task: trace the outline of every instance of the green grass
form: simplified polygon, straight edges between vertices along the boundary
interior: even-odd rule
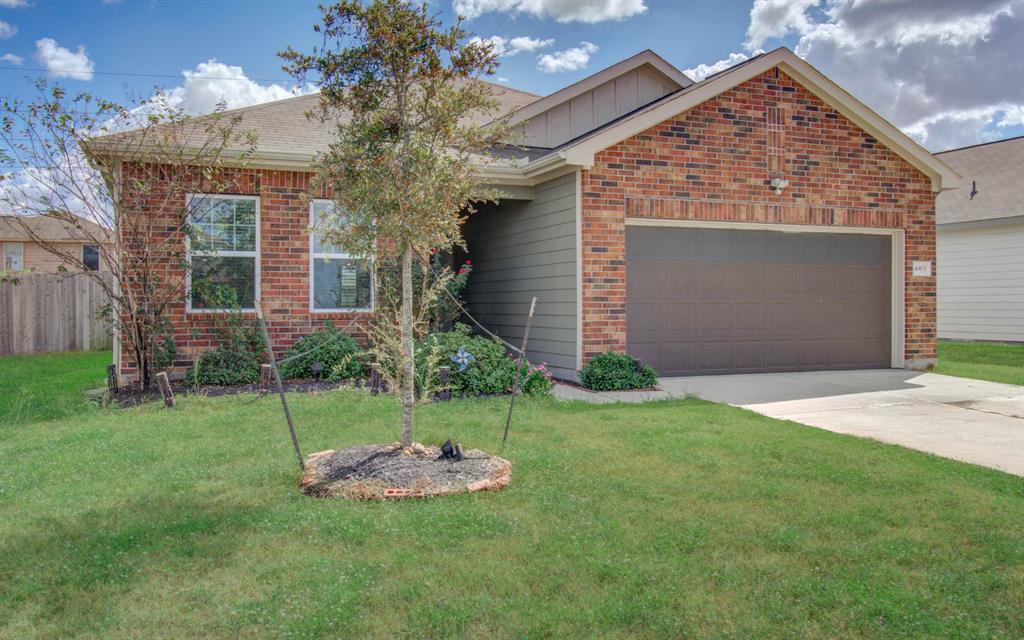
[[[95,409],[54,421],[0,425],[0,638],[441,638],[1020,638],[1024,631],[1024,479],[893,447],[766,418],[743,410],[694,400],[636,405],[583,405],[528,398],[519,403],[506,454],[514,463],[512,484],[505,492],[387,503],[356,503],[305,498],[297,490],[298,471],[276,397],[180,398],[178,408]],[[392,399],[343,391],[290,397],[305,452],[353,444],[394,440],[398,410]],[[496,450],[508,402],[492,399],[427,406],[417,413],[417,439],[435,443],[451,435],[468,446]]]
[[[1024,385],[1024,344],[991,343],[948,341],[938,341],[938,362],[934,371],[945,374],[1011,384]]]
[[[88,405],[81,391],[106,385],[106,366],[112,362],[110,350],[83,352],[0,357],[0,424],[16,424],[66,416],[82,411]]]

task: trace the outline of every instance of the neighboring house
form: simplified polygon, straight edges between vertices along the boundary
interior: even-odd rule
[[[506,190],[510,197],[471,216],[464,229],[474,268],[465,296],[474,317],[513,343],[519,342],[531,296],[539,297],[528,356],[568,380],[594,355],[609,350],[634,353],[665,375],[887,367],[927,368],[935,361],[935,193],[958,186],[959,175],[786,48],[778,48],[696,83],[649,50],[543,98],[501,87],[499,98],[522,133],[522,148],[498,150],[496,160],[480,167],[485,180]],[[342,254],[331,253],[308,235],[309,223],[328,202],[310,191],[310,160],[329,143],[331,128],[303,117],[318,98],[307,96],[236,111],[259,136],[258,156],[239,171],[238,190],[221,198],[204,197],[218,208],[215,223],[242,240],[227,255],[191,254],[195,271],[227,271],[248,305],[258,295],[268,313],[274,350],[281,351],[329,318],[340,324],[373,313],[369,278]],[[180,352],[190,359],[211,345],[211,319],[201,300],[184,301],[172,313]],[[131,378],[131,364],[122,359],[119,371]],[[92,147],[103,154],[102,138]]]
[[[1024,136],[952,150],[935,154],[963,176],[962,188],[942,193],[937,200],[938,338],[1007,341],[1024,341]]]
[[[18,216],[0,215],[0,255],[3,259],[0,270],[14,272],[29,271],[43,273],[56,273],[64,269],[77,270],[78,266],[66,265],[61,257],[39,246],[23,225],[29,226],[37,237],[55,246],[68,255],[75,255],[87,270],[107,271],[100,254],[109,248],[110,233],[98,224],[73,215],[67,219],[44,216]],[[96,244],[97,239],[105,240],[102,244]]]

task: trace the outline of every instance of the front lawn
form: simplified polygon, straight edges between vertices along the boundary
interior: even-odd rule
[[[512,485],[502,493],[385,503],[357,503],[308,499],[297,491],[298,470],[276,397],[182,398],[174,411],[153,404],[129,410],[90,410],[58,421],[2,423],[0,435],[0,638],[251,638],[628,638],[722,637],[727,638],[1020,638],[1024,630],[1024,478],[776,420],[734,408],[693,400],[635,405],[581,405],[526,397],[518,406],[506,455],[514,464]],[[290,396],[304,451],[396,439],[398,409],[392,399],[347,390]],[[508,401],[492,399],[431,405],[418,413],[418,440],[437,444],[451,434],[468,446],[496,450]]]
[[[0,425],[29,422],[72,415],[87,408],[87,401],[81,392],[85,389],[106,387],[106,366],[113,362],[110,350],[100,351],[28,355],[0,357]]]
[[[938,341],[938,361],[934,371],[944,374],[1011,384],[1024,385],[1024,344],[947,341]]]

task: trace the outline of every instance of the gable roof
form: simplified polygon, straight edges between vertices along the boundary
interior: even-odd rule
[[[95,223],[70,213],[60,213],[52,216],[48,215],[17,216],[11,215],[0,215],[0,241],[5,240],[31,241],[32,237],[24,226],[30,227],[32,233],[43,240],[51,242],[93,242],[99,238],[108,243],[111,239],[110,231]]]
[[[958,189],[940,194],[936,204],[937,224],[948,224],[985,221],[1024,216],[1024,136],[935,153],[945,162],[963,176],[963,185]],[[977,191],[971,196],[972,187]]]
[[[554,153],[570,165],[591,166],[595,154],[601,150],[644,131],[773,68],[777,67],[923,173],[931,178],[933,191],[956,188],[960,183],[960,176],[950,167],[787,48],[783,47],[752,58],[673,93],[568,143]],[[549,156],[530,163],[535,164],[553,161]]]
[[[570,85],[520,108],[509,117],[509,124],[516,124],[534,117],[620,76],[645,66],[651,67],[681,88],[695,84],[693,80],[651,50],[647,49]]]

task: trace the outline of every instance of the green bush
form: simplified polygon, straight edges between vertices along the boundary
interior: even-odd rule
[[[194,365],[187,373],[186,382],[189,386],[204,385],[237,385],[254,383],[259,379],[261,358],[257,353],[251,350],[242,348],[234,348],[229,345],[220,345],[213,349],[202,353]]]
[[[584,387],[598,391],[609,391],[652,388],[657,384],[657,373],[652,367],[643,365],[631,356],[623,354],[616,354],[610,351],[594,357],[579,373],[580,382]]]
[[[509,357],[505,346],[496,340],[471,334],[467,325],[457,323],[452,331],[433,333],[418,341],[416,359],[419,377],[423,376],[428,356],[433,350],[439,359],[437,367],[450,366],[450,389],[453,396],[489,395],[507,393],[513,385],[515,372],[515,361]],[[473,360],[460,372],[458,364],[451,360],[451,356],[457,353],[460,347],[473,356]],[[435,378],[434,386],[440,382]]]
[[[298,355],[299,357],[280,365],[281,376],[286,379],[307,378],[325,379],[335,381],[361,377],[364,371],[364,351],[353,338],[336,329],[331,321],[326,321],[323,329],[298,339],[283,356],[282,360]],[[321,363],[319,373],[313,370],[314,363]]]

